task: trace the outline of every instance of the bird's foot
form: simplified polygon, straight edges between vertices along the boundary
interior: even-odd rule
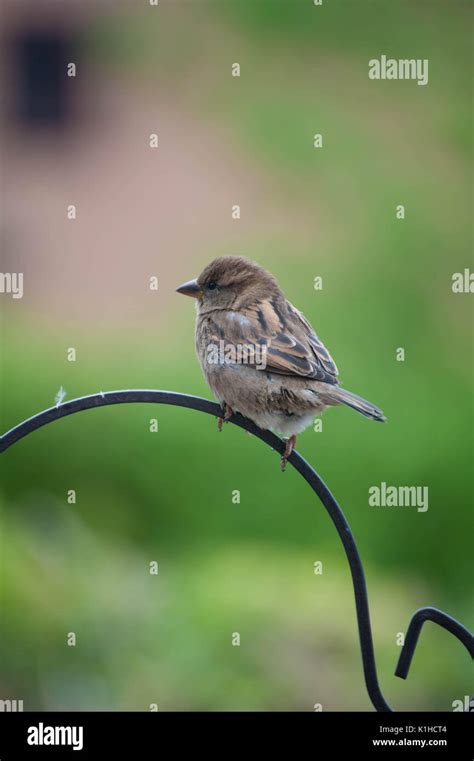
[[[234,413],[229,404],[223,403],[221,406],[222,411],[222,415],[217,419],[218,431],[221,432],[223,427],[223,423],[228,421],[232,417]]]
[[[286,440],[286,444],[284,452],[280,462],[280,465],[282,472],[285,470],[287,461],[294,449],[296,444],[296,435],[292,435]]]

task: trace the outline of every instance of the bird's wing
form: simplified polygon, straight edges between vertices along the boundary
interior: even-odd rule
[[[230,311],[223,311],[211,321],[211,331],[215,340],[223,340],[234,345],[239,344],[248,345],[257,344],[264,347],[263,354],[266,363],[256,364],[256,369],[264,370],[288,376],[305,377],[334,385],[338,384],[338,370],[331,356],[304,316],[285,299],[273,299],[269,298],[251,307],[234,312]]]

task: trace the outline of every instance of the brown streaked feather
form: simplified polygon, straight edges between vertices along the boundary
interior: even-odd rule
[[[243,344],[259,343],[266,346],[266,372],[271,371],[281,375],[318,380],[333,385],[338,385],[337,368],[329,353],[304,316],[283,297],[274,296],[239,310],[238,316],[233,310],[220,311],[221,319],[225,318],[225,333],[226,343]],[[222,337],[212,317],[208,315],[210,332],[215,341]]]

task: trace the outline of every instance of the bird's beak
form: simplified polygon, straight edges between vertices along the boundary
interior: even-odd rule
[[[178,293],[198,299],[202,296],[202,291],[198,284],[196,278],[183,284],[176,289]]]

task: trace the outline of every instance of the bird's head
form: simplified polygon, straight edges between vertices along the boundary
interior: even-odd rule
[[[217,258],[207,265],[197,278],[187,282],[176,289],[178,293],[190,296],[198,300],[200,314],[216,310],[236,310],[251,306],[265,299],[271,298],[281,292],[274,277],[267,271],[256,263],[243,257],[226,256]]]

